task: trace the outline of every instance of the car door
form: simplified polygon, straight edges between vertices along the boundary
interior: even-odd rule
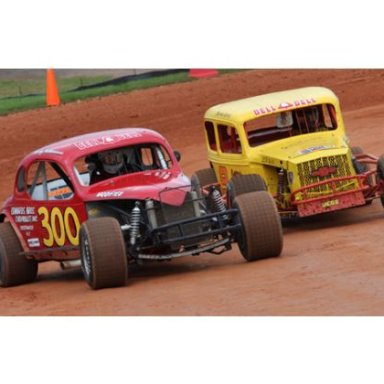
[[[39,251],[57,249],[63,250],[77,248],[79,241],[79,232],[81,224],[87,217],[83,203],[76,193],[72,183],[59,164],[52,161],[39,160],[32,163],[26,171],[26,181],[25,188],[18,186],[22,195],[17,204],[11,208],[11,213],[27,247],[32,251]]]

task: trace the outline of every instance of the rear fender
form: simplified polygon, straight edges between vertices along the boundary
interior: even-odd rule
[[[6,213],[6,212],[0,214],[0,223],[6,222],[7,221],[11,223],[12,227],[16,234],[20,242],[24,252],[30,251],[26,243],[17,226],[15,225],[14,218]]]

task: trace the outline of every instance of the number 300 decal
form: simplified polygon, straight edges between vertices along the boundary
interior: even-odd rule
[[[77,215],[73,208],[69,207],[66,208],[63,214],[58,207],[54,207],[50,213],[46,207],[41,207],[37,210],[39,215],[43,215],[42,222],[42,227],[46,229],[47,233],[47,237],[43,238],[44,245],[51,248],[55,242],[59,246],[63,246],[67,238],[72,245],[79,245],[79,235],[80,223]],[[74,222],[71,230],[70,221]]]

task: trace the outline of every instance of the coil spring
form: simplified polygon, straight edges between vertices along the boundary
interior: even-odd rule
[[[137,237],[139,233],[139,229],[141,213],[138,202],[136,202],[135,206],[132,210],[130,220],[130,227],[131,225],[130,234],[130,245],[134,245],[136,241],[136,237]]]
[[[221,197],[220,191],[215,187],[216,188],[213,188],[211,195],[211,197],[213,201],[213,205],[216,211],[219,212],[224,212],[226,209],[223,201]]]

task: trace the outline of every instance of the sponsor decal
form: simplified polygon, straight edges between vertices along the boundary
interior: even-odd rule
[[[15,222],[18,223],[24,223],[37,222],[38,220],[37,216],[15,216]]]
[[[280,104],[278,108],[281,109],[285,109],[295,107],[311,105],[315,103],[316,103],[316,99],[312,98],[306,98],[308,99],[303,99],[295,100],[291,102],[284,102]]]
[[[37,222],[38,218],[35,211],[35,207],[12,207],[11,210],[11,215],[14,216],[16,224],[17,223],[30,223]]]
[[[293,104],[288,102],[284,102],[280,104],[278,108],[281,109],[286,109],[294,106],[293,105]]]
[[[74,145],[77,149],[82,150],[93,147],[100,146],[105,144],[116,143],[122,140],[140,137],[144,136],[139,132],[135,133],[118,134],[116,135],[102,136],[100,137],[82,141],[74,143]]]
[[[305,106],[311,105],[316,103],[316,99],[314,98],[308,98],[306,99],[301,99],[290,101],[286,101],[281,103],[277,106],[270,105],[255,109],[253,111],[256,116],[258,116],[274,112],[279,110],[283,110],[292,108],[296,107]]]
[[[275,159],[271,158],[267,156],[263,155],[261,161],[263,163],[273,165],[276,163]]]
[[[310,105],[316,103],[316,99],[314,98],[310,98],[308,99],[304,99],[296,100],[292,103],[296,106],[303,106]]]
[[[48,197],[50,198],[63,199],[69,198],[72,194],[72,190],[67,186],[64,186],[60,187],[51,189],[48,193]]]
[[[98,192],[96,195],[96,197],[104,198],[113,197],[120,197],[125,192],[121,191],[104,191],[102,192]]]
[[[319,146],[314,146],[304,149],[299,152],[301,154],[307,154],[320,150],[328,149],[332,148],[331,146],[321,145]]]
[[[28,246],[31,248],[36,247],[40,247],[40,240],[37,238],[32,238],[27,240],[28,242]]]
[[[30,231],[34,230],[34,226],[32,225],[20,225],[19,229],[22,231]]]
[[[333,166],[322,166],[324,167],[319,167],[318,169],[311,172],[311,177],[325,177],[336,173],[337,171],[337,167]]]
[[[12,207],[11,210],[11,215],[15,216],[16,215],[23,215],[28,214],[26,215],[31,215],[35,214],[35,207]]]
[[[44,149],[40,149],[33,152],[33,153],[38,154],[52,154],[63,155],[63,152],[50,148],[46,148]]]
[[[322,204],[323,208],[328,208],[339,204],[339,200],[337,199],[333,199],[335,200],[330,200],[325,202]]]
[[[216,111],[216,115],[217,117],[226,118],[230,118],[231,116],[231,114],[218,111],[217,113]]]
[[[171,175],[171,173],[167,171],[157,171],[155,174],[155,176],[165,180],[168,179]],[[149,175],[147,176],[151,176],[153,174],[150,172],[146,174]]]
[[[253,111],[256,116],[265,114],[273,112],[277,110],[277,108],[271,105],[270,106],[266,106],[262,108],[256,109]]]

